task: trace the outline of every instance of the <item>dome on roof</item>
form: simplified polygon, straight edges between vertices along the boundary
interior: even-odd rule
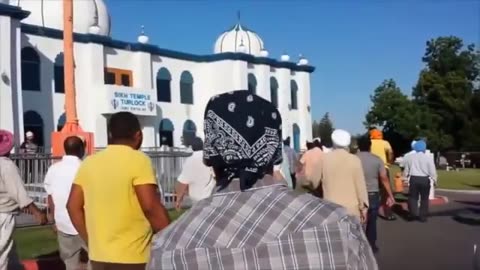
[[[264,50],[264,44],[262,40],[257,33],[250,30],[238,23],[234,27],[220,35],[215,43],[214,48],[214,53],[235,52],[241,52],[257,56],[260,56],[263,48]]]
[[[80,1],[73,1],[74,5],[74,33],[89,33],[108,36],[110,35],[110,18],[105,4],[103,0],[84,0]],[[47,0],[9,0],[10,4],[18,6],[25,10],[32,12],[27,18],[22,21],[24,23],[46,27],[61,30],[63,30],[63,1]]]

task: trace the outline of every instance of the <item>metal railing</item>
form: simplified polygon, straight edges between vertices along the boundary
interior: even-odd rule
[[[165,151],[144,151],[151,158],[153,166],[155,170],[157,182],[161,190],[163,204],[169,209],[174,207],[176,197],[175,194],[175,182],[181,171],[185,159],[193,153],[188,151],[175,149],[169,149]],[[12,155],[11,157],[18,167],[27,191],[29,195],[39,207],[44,208],[47,206],[47,195],[43,186],[43,182],[48,169],[53,162],[60,159],[49,154],[22,154],[18,155]]]

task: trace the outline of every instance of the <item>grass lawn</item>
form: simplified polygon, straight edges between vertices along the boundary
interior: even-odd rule
[[[447,171],[441,170],[437,171],[438,175],[438,184],[437,188],[445,189],[468,190],[480,190],[480,169],[465,169],[458,171]],[[393,179],[395,173],[400,171],[399,167],[393,166],[391,169],[391,178]]]
[[[54,254],[58,251],[58,247],[56,238],[56,234],[55,234],[50,226],[44,226],[40,227],[21,228],[16,229],[14,233],[14,237],[17,250],[20,259],[28,259],[37,258],[41,256],[46,256]],[[184,211],[169,210],[169,215],[172,221],[178,218]]]

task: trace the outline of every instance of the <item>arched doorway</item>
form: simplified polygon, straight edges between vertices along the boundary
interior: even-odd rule
[[[298,87],[297,83],[293,80],[291,80],[291,87],[290,91],[291,95],[291,102],[290,106],[292,110],[297,110],[298,108]]]
[[[57,122],[57,131],[61,131],[64,126],[66,122],[66,114],[64,113],[62,113],[58,119]]]
[[[251,73],[249,73],[248,76],[248,91],[253,94],[256,94],[257,82],[255,75]]]
[[[271,77],[270,80],[270,96],[271,96],[270,100],[273,105],[277,108],[278,108],[278,83],[275,77]]]
[[[60,53],[56,56],[54,66],[54,89],[55,93],[65,93],[64,80],[64,53]]]
[[[44,125],[42,117],[35,111],[28,111],[24,113],[24,129],[25,133],[29,131],[33,133],[34,135],[34,142],[39,146],[44,146]]]
[[[193,77],[190,72],[186,71],[185,71],[181,73],[180,86],[180,99],[182,104],[194,104],[193,89],[193,84],[194,82]]]
[[[165,145],[170,146],[168,147],[173,147],[173,138],[174,126],[170,119],[162,119],[160,123],[159,129],[160,141],[160,146]]]
[[[300,152],[300,129],[298,125],[297,124],[293,124],[293,145],[294,149],[296,152]]]
[[[185,145],[189,145],[189,141],[190,143],[196,136],[197,129],[195,123],[191,120],[186,120],[183,126],[183,132],[182,136],[183,138],[183,142],[181,142]]]
[[[157,96],[157,101],[162,102],[171,102],[171,75],[167,68],[162,67],[157,73],[156,80],[157,86],[156,84]]]
[[[41,91],[41,85],[40,81],[41,75],[40,58],[37,52],[32,47],[26,47],[21,50],[21,76],[22,86],[23,90],[32,91]]]

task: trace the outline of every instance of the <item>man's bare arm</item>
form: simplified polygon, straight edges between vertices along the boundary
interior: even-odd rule
[[[49,221],[55,223],[54,216],[55,207],[52,196],[50,195],[49,194],[47,198],[48,210],[48,217]]]
[[[388,163],[391,164],[395,163],[394,162],[394,155],[393,150],[389,149],[391,150],[388,150],[386,154],[387,154]]]
[[[67,209],[71,220],[73,225],[78,232],[81,238],[88,244],[88,235],[86,227],[85,215],[84,204],[84,196],[83,191],[81,186],[73,183],[71,190],[69,198],[67,204]]]
[[[160,231],[169,225],[170,221],[167,210],[165,208],[161,203],[159,194],[157,186],[153,184],[146,184],[142,185],[138,185],[134,186],[135,191],[139,202],[142,209],[154,232]]]
[[[178,210],[181,206],[184,197],[187,192],[188,188],[188,185],[180,182],[177,182],[176,187],[176,207]]]
[[[394,199],[393,193],[392,193],[390,181],[387,175],[386,171],[382,166],[382,168],[379,173],[379,176],[381,184],[382,184],[386,191],[391,201],[390,203],[392,204],[395,202]]]

